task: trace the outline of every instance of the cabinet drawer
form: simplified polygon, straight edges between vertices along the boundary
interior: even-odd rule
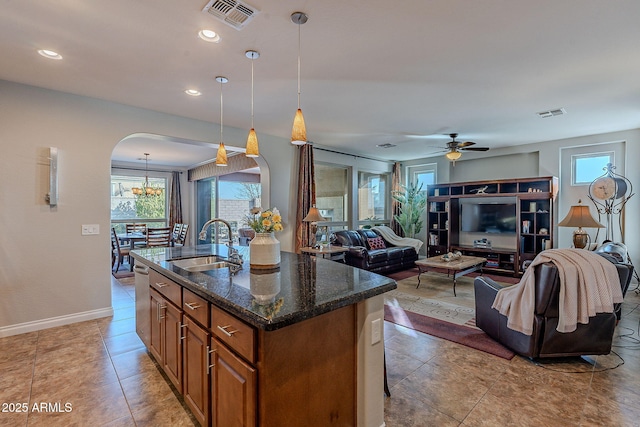
[[[184,313],[205,327],[208,327],[209,323],[209,305],[207,301],[189,290],[183,287],[182,292],[182,308]]]
[[[177,306],[182,308],[182,287],[176,283],[153,270],[149,269],[149,285],[166,297],[170,301]]]
[[[255,363],[255,348],[256,332],[254,328],[233,316],[211,304],[211,333],[251,363]]]

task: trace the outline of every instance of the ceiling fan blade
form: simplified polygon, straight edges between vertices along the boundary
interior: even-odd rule
[[[460,150],[469,151],[477,151],[481,152],[488,151],[489,149],[489,147],[468,147],[466,148],[460,148]]]
[[[457,145],[460,148],[466,147],[477,144],[475,142],[467,141],[466,142],[462,142]]]

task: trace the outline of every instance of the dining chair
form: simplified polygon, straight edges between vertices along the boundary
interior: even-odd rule
[[[147,229],[146,238],[146,247],[168,247],[170,246],[172,227],[164,227],[162,228],[151,228]]]
[[[120,244],[115,228],[112,228],[111,235],[112,257],[112,271],[115,263],[116,267],[115,272],[118,272],[120,265],[123,263],[125,255],[128,258],[131,272],[132,270],[133,263],[131,262],[130,251],[128,248],[121,248]]]
[[[183,224],[181,223],[175,223],[173,227],[172,234],[172,240],[175,244],[176,241],[178,241]]]
[[[175,239],[174,244],[176,246],[184,246],[186,243],[186,237],[188,232],[189,226],[189,224],[182,224],[182,226],[179,234],[177,238]]]

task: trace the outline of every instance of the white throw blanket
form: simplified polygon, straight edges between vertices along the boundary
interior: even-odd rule
[[[613,312],[613,304],[622,302],[623,298],[617,270],[614,264],[595,253],[582,249],[552,249],[541,252],[529,266],[518,284],[501,289],[497,294],[492,307],[508,318],[507,327],[530,336],[533,331],[535,296],[535,266],[542,263],[551,262],[557,267],[560,280],[559,309],[559,322],[556,330],[564,333],[573,332],[577,327],[577,323],[587,324],[590,317],[602,312]]]
[[[417,254],[423,244],[422,240],[411,238],[404,238],[396,235],[392,229],[386,226],[376,226],[371,229],[376,231],[388,242],[396,246],[409,246],[414,247]]]

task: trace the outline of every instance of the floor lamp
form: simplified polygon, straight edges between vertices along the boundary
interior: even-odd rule
[[[582,227],[593,228],[603,228],[605,226],[596,221],[590,213],[589,207],[585,205],[581,205],[581,200],[579,200],[579,204],[571,206],[569,213],[567,215],[558,225],[562,227],[578,227],[573,234],[573,244],[575,248],[585,248],[589,242],[590,238],[588,234]]]

